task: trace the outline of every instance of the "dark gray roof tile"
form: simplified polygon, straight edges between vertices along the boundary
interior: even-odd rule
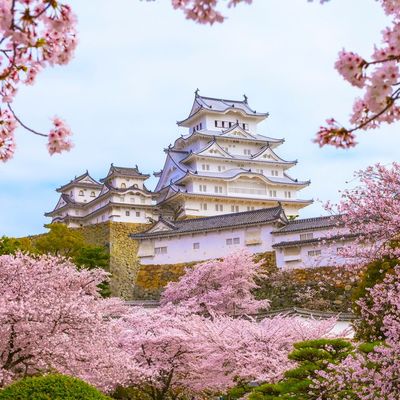
[[[297,219],[289,222],[289,224],[278,230],[271,233],[276,235],[302,231],[318,229],[329,228],[336,226],[341,226],[340,216],[321,216],[323,217],[318,217],[302,219]]]
[[[156,232],[149,232],[152,228],[145,232],[131,235],[132,238],[137,239],[142,239],[153,238],[191,233],[197,232],[217,230],[225,228],[229,228],[238,226],[255,225],[268,222],[280,221],[287,224],[287,220],[281,206],[277,206],[275,207],[267,208],[251,211],[198,218],[171,222],[160,219],[160,222],[167,223],[171,230],[160,231]]]

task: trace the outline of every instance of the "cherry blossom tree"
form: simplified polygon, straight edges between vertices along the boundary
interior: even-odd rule
[[[256,300],[251,291],[257,288],[256,279],[263,277],[265,273],[261,270],[260,263],[253,262],[253,256],[249,251],[239,250],[220,260],[213,260],[198,264],[191,268],[187,268],[185,273],[178,282],[170,282],[162,294],[161,299],[161,305],[165,306],[169,304],[186,308],[192,312],[202,313],[232,315],[255,314],[261,309],[266,309],[269,305],[269,300]]]
[[[334,366],[327,372],[320,372],[320,379],[315,384],[315,390],[320,400],[327,399],[337,400],[346,398],[358,400],[368,400],[377,399],[394,400],[400,398],[400,383],[399,379],[400,361],[400,267],[396,267],[394,273],[386,276],[383,282],[372,287],[368,296],[373,299],[372,304],[365,299],[358,302],[361,308],[361,317],[366,323],[375,324],[378,319],[381,324],[381,329],[371,340],[386,341],[382,344],[367,347],[368,351],[360,351],[347,357],[341,364]]]
[[[4,255],[0,257],[0,387],[15,379],[33,374],[56,371],[78,377],[104,390],[111,390],[115,385],[125,383],[127,378],[135,369],[135,365],[120,347],[118,339],[122,328],[113,316],[125,314],[126,309],[122,302],[116,299],[108,300],[101,299],[97,291],[97,285],[104,280],[107,274],[100,270],[85,270],[77,271],[74,265],[64,259],[51,256],[43,256],[35,257],[18,253],[14,255]]]
[[[377,164],[355,173],[355,178],[359,183],[354,188],[343,191],[340,203],[335,206],[328,203],[325,208],[332,213],[341,215],[340,219],[349,234],[353,234],[356,238],[353,244],[343,248],[341,255],[349,259],[353,258],[356,264],[364,265],[372,261],[386,257],[400,257],[400,250],[398,245],[400,229],[400,163],[394,163],[389,167]]]
[[[143,372],[141,376],[134,374],[131,382],[153,400],[179,399],[189,395],[201,398],[204,393],[211,394],[226,390],[240,381],[264,380],[275,381],[281,378],[284,371],[292,365],[287,356],[295,342],[328,335],[334,324],[334,320],[320,321],[307,321],[300,318],[284,317],[267,318],[259,323],[251,319],[234,318],[222,315],[215,315],[211,318],[195,314],[185,313],[167,308],[162,308],[156,311],[134,310],[132,314],[124,319],[125,328],[121,343],[122,347],[128,351],[137,365]]]
[[[7,161],[13,156],[15,149],[14,131],[18,125],[37,135],[47,137],[48,141],[47,147],[50,154],[58,153],[69,150],[72,145],[69,139],[71,132],[68,126],[58,117],[53,118],[53,127],[47,135],[36,131],[24,124],[14,111],[12,103],[21,84],[32,85],[35,81],[37,74],[44,68],[48,66],[67,64],[71,60],[77,43],[75,30],[76,18],[69,5],[55,0],[0,0],[0,96],[2,105],[0,109],[0,160]]]

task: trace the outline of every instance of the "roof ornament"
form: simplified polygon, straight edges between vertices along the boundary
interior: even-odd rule
[[[245,93],[244,95],[243,93],[244,103],[247,104],[248,102],[248,98]]]
[[[197,88],[195,92],[195,96],[198,97],[199,95],[199,89]]]

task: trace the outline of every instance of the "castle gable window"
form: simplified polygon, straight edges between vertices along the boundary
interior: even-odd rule
[[[90,195],[90,197],[95,197],[95,193],[93,190]]]
[[[311,232],[307,233],[304,233],[300,234],[300,240],[308,240],[313,239],[313,233]]]
[[[79,196],[84,196],[84,194],[83,190],[80,190],[79,192]]]
[[[121,183],[121,188],[126,188],[126,184],[125,183]]]
[[[167,254],[167,247],[165,246],[163,247],[155,247],[154,252],[157,255],[163,254]]]

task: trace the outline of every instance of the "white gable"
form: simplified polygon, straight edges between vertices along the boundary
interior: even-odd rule
[[[169,225],[162,221],[158,221],[150,230],[148,230],[149,233],[167,231],[169,231],[174,230]]]

